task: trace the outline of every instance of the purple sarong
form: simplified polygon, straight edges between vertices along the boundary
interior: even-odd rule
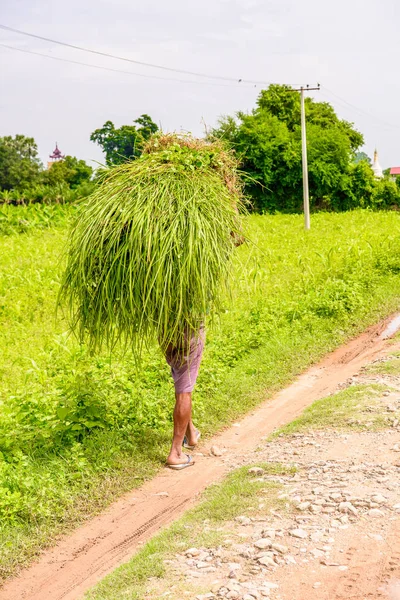
[[[203,351],[205,342],[205,331],[203,325],[198,332],[193,333],[190,337],[186,334],[183,340],[183,347],[169,347],[166,353],[166,358],[167,362],[171,368],[171,372],[174,382],[176,393],[185,393],[192,392],[196,382],[198,374]]]

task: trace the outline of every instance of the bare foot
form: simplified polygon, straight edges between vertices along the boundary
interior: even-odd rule
[[[169,455],[166,460],[166,464],[169,465],[175,465],[186,464],[188,461],[188,455],[183,453],[184,452],[177,452],[171,451]]]
[[[193,447],[197,445],[200,436],[200,432],[196,429],[192,423],[190,423],[187,428],[186,433],[186,439],[187,445]]]

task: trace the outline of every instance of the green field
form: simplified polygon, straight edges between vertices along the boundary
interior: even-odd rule
[[[95,513],[114,498],[151,476],[163,464],[171,431],[173,388],[167,366],[157,347],[149,348],[139,373],[130,354],[92,357],[68,335],[65,321],[54,312],[62,265],[62,252],[66,237],[66,208],[47,216],[45,221],[27,207],[22,218],[14,211],[0,230],[0,418],[0,572],[5,577],[61,532]],[[319,214],[312,217],[312,231],[304,233],[301,215],[248,216],[248,234],[252,242],[238,248],[232,283],[232,298],[226,301],[226,308],[208,332],[207,346],[195,396],[195,422],[206,436],[267,397],[320,356],[366,326],[398,308],[400,297],[400,218],[398,213],[360,211],[338,214]]]

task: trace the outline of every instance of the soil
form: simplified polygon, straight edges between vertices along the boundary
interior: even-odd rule
[[[140,488],[124,496],[105,512],[63,539],[53,548],[43,553],[36,563],[5,584],[0,591],[0,600],[69,600],[82,598],[85,592],[108,573],[133,556],[138,547],[162,527],[174,520],[194,504],[199,493],[212,483],[219,480],[234,466],[255,460],[254,450],[260,447],[260,440],[280,426],[291,421],[315,400],[334,392],[365,365],[394,351],[400,346],[385,339],[386,320],[334,352],[298,378],[294,383],[227,430],[200,446],[195,467],[179,472],[165,470]],[[316,453],[315,439],[300,436],[296,463],[303,467],[299,481],[284,480],[291,495],[308,496],[310,482],[323,479],[323,473],[333,474],[322,497],[325,501],[333,489],[345,485],[348,489],[340,502],[348,502],[345,498],[362,497],[361,502],[373,503],[366,509],[372,510],[375,504],[370,493],[385,495],[385,505],[377,504],[379,515],[364,517],[364,507],[356,509],[357,515],[345,512],[336,514],[339,505],[333,504],[334,516],[348,517],[348,522],[331,517],[340,524],[326,527],[325,513],[312,513],[302,516],[316,519],[314,526],[325,531],[321,539],[331,540],[335,529],[335,543],[327,541],[324,546],[332,546],[332,550],[320,550],[328,562],[340,564],[327,566],[318,562],[310,569],[310,562],[302,563],[297,560],[297,550],[309,560],[308,544],[290,536],[288,528],[282,535],[291,539],[293,563],[283,558],[282,568],[270,571],[277,587],[264,588],[255,596],[241,593],[222,596],[212,590],[204,598],[224,597],[253,599],[269,595],[289,600],[309,598],[313,600],[400,598],[400,522],[394,509],[400,474],[393,464],[395,452],[388,448],[400,440],[398,430],[381,433],[356,434],[350,443],[334,434],[322,437]],[[293,444],[278,439],[272,445],[264,442],[269,461],[277,457],[293,456]],[[310,536],[310,518],[305,518],[297,524]],[[373,490],[363,488],[363,480],[372,472]],[[210,451],[212,447],[223,448],[223,456],[217,456]],[[315,464],[315,458],[324,463],[327,470]],[[219,573],[211,572],[210,586]],[[361,488],[349,489],[355,481]],[[379,456],[370,450],[379,447]],[[258,450],[256,460],[263,460]],[[293,482],[299,489],[293,492]],[[378,483],[388,475],[389,480]],[[314,542],[311,549],[318,550]]]

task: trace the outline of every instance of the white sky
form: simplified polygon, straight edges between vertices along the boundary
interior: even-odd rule
[[[400,3],[395,0],[237,0],[44,0],[1,0],[0,5],[0,23],[50,38],[142,61],[209,74],[279,83],[321,85],[323,91],[315,93],[314,98],[330,101],[342,118],[352,121],[365,136],[367,153],[371,156],[376,145],[383,168],[400,164],[400,117],[399,113],[400,81],[396,66],[400,48],[398,29],[400,18]],[[147,113],[166,130],[186,130],[201,136],[205,124],[214,126],[219,115],[251,110],[261,88],[237,84],[205,85],[177,82],[170,79],[204,80],[101,57],[0,30],[0,43],[57,57],[138,73],[168,78],[163,80],[114,73],[56,61],[0,47],[1,75],[0,110],[0,135],[21,133],[36,138],[42,160],[46,161],[57,140],[61,151],[88,160],[103,161],[100,149],[89,140],[90,133],[110,118],[117,126],[130,123],[142,113]]]

